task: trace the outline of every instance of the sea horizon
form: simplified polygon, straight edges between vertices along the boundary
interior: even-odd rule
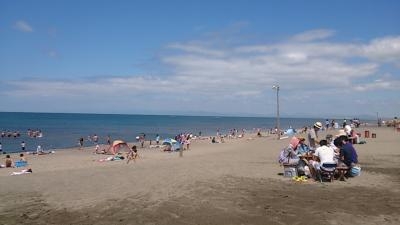
[[[72,114],[95,115],[120,115],[127,116],[125,115],[132,116],[185,116],[189,117],[193,116],[204,117],[233,117],[268,118],[275,118],[276,120],[276,115],[249,114],[231,114],[212,112],[175,113],[130,113],[94,112],[54,112],[24,111],[0,111],[0,113],[21,113],[44,114]],[[349,115],[345,116],[341,115],[330,115],[323,117],[310,115],[300,114],[298,116],[292,115],[288,115],[280,112],[280,119],[297,119],[295,118],[303,119],[309,119],[320,118],[340,120],[346,119],[348,120],[356,118],[363,120],[369,120],[367,121],[377,120],[376,115],[355,115],[351,116]],[[387,120],[394,118],[385,116],[386,117],[379,117]]]

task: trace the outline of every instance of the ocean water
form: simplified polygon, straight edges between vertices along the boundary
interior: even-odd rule
[[[218,129],[223,134],[228,132],[232,129],[245,129],[250,131],[256,128],[260,128],[264,130],[274,128],[276,124],[276,118],[260,117],[231,117],[209,116],[181,116],[159,115],[127,115],[105,114],[85,114],[63,113],[30,113],[8,112],[0,112],[0,131],[19,131],[21,136],[16,138],[10,137],[1,138],[3,152],[17,152],[21,151],[21,143],[23,140],[26,144],[26,151],[32,151],[36,150],[37,145],[41,145],[44,150],[51,150],[63,148],[77,147],[79,138],[84,137],[86,146],[94,144],[86,140],[88,136],[96,134],[100,137],[99,143],[106,143],[106,138],[109,134],[113,140],[120,139],[130,142],[134,142],[136,137],[142,133],[146,133],[146,139],[155,139],[156,134],[160,134],[161,138],[173,137],[178,134],[190,132],[197,135],[201,132],[203,136],[216,135]],[[290,127],[297,128],[311,125],[318,120],[323,122],[323,119],[301,118],[280,118],[281,129],[285,129]],[[36,130],[40,130],[44,133],[42,138],[32,138],[27,135],[27,129]]]

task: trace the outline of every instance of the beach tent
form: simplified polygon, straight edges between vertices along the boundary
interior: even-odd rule
[[[128,152],[130,149],[127,143],[121,140],[115,140],[109,148],[108,151],[109,154],[115,154],[121,151],[123,151]]]
[[[172,151],[173,151],[181,149],[181,147],[182,147],[180,143],[174,139],[170,138],[166,138],[168,139],[164,139],[162,143],[164,145],[171,145],[172,149],[171,147]]]
[[[292,128],[287,129],[284,133],[285,134],[291,136],[295,135],[296,131]]]

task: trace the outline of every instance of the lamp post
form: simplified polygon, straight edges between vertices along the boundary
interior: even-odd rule
[[[279,89],[280,89],[279,85],[273,85],[271,88],[276,90],[277,104],[277,119],[276,123],[277,127],[278,140],[279,140],[281,136],[280,127],[280,123],[279,108]]]

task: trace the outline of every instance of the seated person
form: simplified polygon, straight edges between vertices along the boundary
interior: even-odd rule
[[[315,175],[321,170],[321,166],[325,163],[334,164],[338,163],[335,160],[335,152],[332,148],[328,147],[328,142],[325,140],[321,140],[319,143],[320,147],[318,147],[315,151],[314,155],[314,159],[309,161],[309,164],[313,165],[310,171],[311,173],[315,178]]]
[[[104,148],[100,150],[100,146],[97,144],[95,147],[95,149],[93,153],[96,154],[107,154],[108,151],[105,149]]]
[[[340,161],[342,165],[342,166],[346,166],[350,168],[354,166],[358,163],[358,156],[356,151],[351,143],[351,141],[349,141],[347,136],[341,136],[337,138],[337,141],[335,138],[335,144],[339,149],[340,147]]]
[[[319,143],[320,147],[317,148],[314,154],[314,160],[310,160],[310,163],[316,171],[319,171],[320,170],[320,166],[324,164],[325,163],[334,164],[338,163],[335,160],[335,154],[333,149],[327,146],[327,144],[328,144],[326,140],[321,140]]]
[[[11,155],[6,155],[5,163],[5,167],[8,168],[14,167],[14,163],[10,156]]]
[[[346,125],[344,128],[344,130],[346,133],[350,142],[353,144],[358,144],[359,142],[359,136],[358,136],[356,131],[352,128],[351,127],[350,125]]]
[[[170,151],[168,152],[172,151],[172,145],[168,144],[166,144],[163,150],[164,151]]]
[[[23,167],[27,166],[27,162],[26,158],[25,158],[23,153],[22,153],[18,156],[20,156],[20,159],[19,160],[14,162],[14,167]]]
[[[299,138],[299,144],[297,148],[297,151],[299,155],[304,155],[310,151],[310,150],[307,144],[305,144],[305,138]]]
[[[281,155],[279,157],[279,162],[280,164],[293,165],[297,165],[300,159],[298,156],[297,147],[298,149],[299,142],[300,140],[296,137],[292,137],[288,146],[281,151]]]
[[[337,146],[340,150],[339,160],[338,167],[344,168],[346,169],[343,169],[339,170],[339,175],[341,180],[344,180],[344,177],[349,175],[348,171],[352,169],[352,167],[356,167],[358,162],[358,156],[356,151],[346,135],[342,135],[335,139],[334,142],[335,146]]]
[[[136,145],[133,145],[131,149],[127,154],[127,163],[128,165],[129,161],[133,160],[135,163],[136,158],[140,157],[139,156],[137,152],[137,148]]]
[[[27,161],[26,158],[25,158],[23,153],[21,153],[20,156],[20,161],[25,161],[26,162]]]

